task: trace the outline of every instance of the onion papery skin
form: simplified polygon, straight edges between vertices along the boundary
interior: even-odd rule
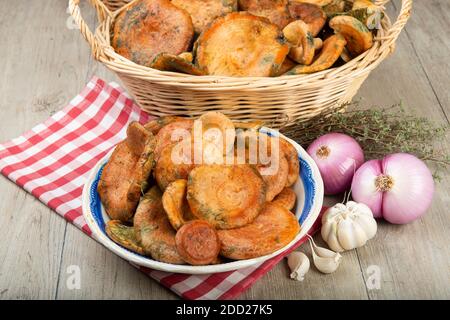
[[[364,157],[363,150],[355,139],[347,135],[339,133],[328,133],[314,140],[307,149],[308,154],[313,158],[317,165],[321,174],[324,184],[324,191],[326,195],[332,195],[344,192],[350,187],[354,173],[364,162]],[[320,155],[320,150],[325,147],[329,152],[327,156]]]
[[[395,224],[405,224],[413,221],[424,215],[431,205],[434,192],[434,183],[432,175],[425,163],[413,155],[405,153],[399,153],[386,156],[381,160],[371,160],[362,165],[354,175],[352,185],[352,196],[355,201],[363,203],[369,206],[376,218],[382,217],[389,222]],[[392,184],[387,190],[381,190],[377,185],[377,178],[381,176],[387,177]]]
[[[374,218],[382,218],[382,207],[383,193],[378,191],[376,187],[375,180],[379,176],[383,173],[382,169],[381,160],[369,160],[359,167],[354,176],[351,188],[352,192],[352,198],[357,202],[361,202],[367,205],[372,211]],[[365,201],[359,201],[359,199],[363,199]]]

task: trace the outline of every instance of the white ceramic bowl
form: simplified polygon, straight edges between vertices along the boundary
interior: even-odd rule
[[[101,203],[97,191],[97,184],[103,168],[111,155],[112,151],[107,154],[104,158],[100,160],[92,170],[83,190],[82,201],[83,215],[94,237],[107,248],[123,258],[135,264],[157,270],[179,273],[192,274],[206,274],[224,272],[244,268],[259,263],[261,263],[275,256],[288,249],[307,233],[319,215],[322,206],[323,198],[323,183],[318,168],[312,159],[303,148],[294,141],[284,136],[277,131],[267,128],[262,128],[261,131],[273,136],[281,136],[292,144],[297,150],[300,163],[300,169],[299,178],[294,186],[294,190],[297,196],[297,202],[294,212],[301,225],[301,231],[289,244],[282,248],[271,254],[251,259],[239,260],[221,264],[202,266],[180,265],[170,264],[157,261],[130,251],[112,241],[107,235],[105,231],[105,222],[110,220]]]

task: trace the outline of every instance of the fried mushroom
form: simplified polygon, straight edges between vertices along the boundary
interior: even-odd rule
[[[246,11],[254,15],[264,17],[276,25],[281,29],[285,27],[289,23],[291,19],[287,6],[288,4],[288,0],[239,0],[239,6],[242,11]]]
[[[185,119],[177,116],[163,116],[151,120],[144,125],[144,126],[147,130],[151,131],[153,135],[155,135],[165,126],[171,123],[176,121],[180,121]]]
[[[164,192],[169,184],[179,179],[187,179],[190,172],[195,166],[195,165],[192,153],[184,154],[185,151],[181,146],[181,141],[180,144],[167,144],[162,150],[155,167],[154,174],[157,184]]]
[[[185,224],[177,231],[175,240],[177,249],[182,258],[188,263],[192,265],[206,265],[214,263],[218,260],[218,256],[220,251],[220,242],[216,231],[208,222],[200,220],[194,220]]]
[[[162,151],[166,146],[174,144],[185,139],[190,135],[193,124],[193,120],[186,118],[178,118],[168,123],[161,128],[156,136],[155,159],[158,160],[160,156]]]
[[[198,118],[194,123],[194,139],[200,138],[205,146],[210,143],[214,144],[218,148],[223,150],[223,154],[227,154],[234,146],[234,141],[236,136],[235,127],[234,123],[226,116],[222,112],[211,111],[207,112]],[[198,124],[200,133],[195,133],[195,124]],[[201,134],[201,137],[198,136]]]
[[[290,1],[296,3],[294,2],[306,3],[313,4],[322,7],[330,4],[333,0],[292,0]]]
[[[313,36],[316,37],[325,25],[327,17],[323,9],[319,5],[303,2],[291,1],[288,6],[291,17],[295,20],[301,20],[309,26],[309,29]]]
[[[300,20],[296,20],[287,25],[283,30],[283,33],[286,39],[290,42],[293,47],[289,53],[289,57],[295,61],[301,64],[306,65],[310,65],[314,58],[315,50],[314,39],[313,35],[310,31],[309,27],[304,21]]]
[[[135,229],[131,226],[124,225],[120,220],[111,220],[106,223],[105,228],[107,234],[113,241],[129,250],[137,253],[143,255],[144,251],[142,247],[136,238]]]
[[[271,76],[276,74],[288,53],[289,47],[284,41],[281,33],[277,26],[271,23],[265,18],[255,16],[245,12],[235,12],[218,18],[201,34],[196,43],[196,63],[199,68],[205,70],[206,73],[211,75],[232,76]]]
[[[289,171],[289,165],[284,154],[281,152],[279,157],[274,157],[272,163],[268,165],[256,165],[266,185],[266,201],[272,201],[284,188],[286,184]],[[266,174],[263,172],[272,165],[274,168]]]
[[[191,16],[194,28],[195,33],[200,34],[214,19],[218,17],[232,12],[237,10],[237,0],[171,0],[174,5],[188,12]]]
[[[158,261],[174,264],[185,264],[185,262],[178,253],[176,246],[175,238],[176,232],[172,227],[163,208],[162,201],[162,194],[157,186],[153,186],[142,198],[136,211],[134,218],[134,225],[136,236],[142,247],[145,254],[149,255],[154,259]]]
[[[273,199],[272,203],[279,205],[291,211],[294,207],[296,200],[296,196],[295,191],[288,187],[286,187]]]
[[[298,153],[294,146],[286,140],[280,137],[279,142],[280,146],[280,150],[284,153],[288,163],[288,173],[285,187],[289,187],[295,184],[299,177],[300,167]]]
[[[238,260],[255,258],[272,253],[285,246],[294,239],[300,230],[300,226],[296,217],[287,209],[279,205],[271,203],[266,203],[262,211],[253,222],[242,227],[228,230],[218,230],[218,234],[221,244],[221,249],[220,254],[227,258]]]
[[[200,75],[204,75],[205,73],[190,62],[183,58],[179,56],[166,53],[159,53],[152,62],[149,67],[163,71],[167,71],[178,72],[199,76]]]
[[[132,122],[127,129],[127,138],[122,142],[117,145],[106,165],[103,169],[97,189],[102,203],[111,219],[115,220],[128,221],[133,215],[139,201],[141,193],[147,189],[147,182],[154,164],[154,150],[156,143],[153,134],[137,122]]]
[[[178,179],[169,184],[163,194],[162,199],[163,206],[169,220],[173,228],[177,230],[181,228],[181,226],[185,224],[191,215],[189,207],[186,198],[186,194],[187,180],[183,179]]]
[[[293,60],[288,57],[284,60],[282,65],[280,69],[277,74],[274,75],[276,76],[280,76],[286,73],[297,65],[297,63],[293,61]],[[292,50],[292,49],[293,48],[289,49]]]
[[[198,166],[191,171],[188,178],[187,193],[187,198],[191,211],[196,218],[207,221],[216,228],[221,229],[226,229],[239,227],[252,222],[259,213],[265,201],[265,185],[263,180],[255,167],[244,164],[242,165],[204,165]]]
[[[292,69],[285,74],[290,75],[305,74],[312,73],[328,69],[335,63],[340,56],[347,42],[344,37],[340,33],[335,35],[331,36],[324,41],[322,49],[319,55],[316,59],[312,64],[308,66],[304,65],[300,65]]]
[[[187,12],[175,6],[168,0],[140,0],[132,3],[119,13],[115,20],[111,43],[117,53],[128,59],[140,65],[149,66],[157,54],[163,52],[176,55],[188,50],[191,44],[194,34],[194,30],[191,18]]]
[[[373,46],[373,35],[363,23],[357,19],[351,16],[336,16],[330,20],[329,25],[335,32],[341,34],[345,38],[346,42],[346,46],[351,55],[355,57],[368,50]]]

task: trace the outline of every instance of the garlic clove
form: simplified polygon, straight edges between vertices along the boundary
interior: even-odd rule
[[[327,274],[336,271],[340,264],[342,257],[340,254],[331,250],[317,246],[311,236],[310,239],[310,245],[313,257],[314,264],[319,271]]]
[[[343,219],[340,223],[339,228],[337,231],[337,238],[340,244],[345,250],[349,250],[360,247],[364,245],[367,239],[365,234],[361,227],[357,226],[351,219]]]
[[[332,273],[336,271],[339,266],[340,262],[340,257],[339,259],[325,258],[320,257],[315,254],[313,254],[313,258],[314,264],[319,271],[326,274]]]
[[[317,246],[317,245],[312,237],[308,235],[310,242],[311,245],[312,243],[312,248],[315,253],[320,257],[325,258],[331,258],[340,260],[341,256],[342,257],[339,253],[329,249]]]
[[[319,247],[315,245],[314,251],[319,257],[326,258],[333,258],[340,257],[342,256],[338,253],[328,249],[321,247]]]
[[[350,250],[356,247],[355,238],[354,233],[353,222],[351,219],[347,219],[343,218],[339,223],[339,228],[335,231],[337,231],[336,235],[339,243],[344,250]]]
[[[288,265],[291,271],[290,278],[299,281],[303,281],[306,274],[309,270],[310,266],[310,262],[308,258],[304,253],[295,251],[294,250],[287,258]]]
[[[337,252],[341,252],[345,251],[339,243],[337,236],[336,224],[332,223],[326,223],[328,224],[323,224],[321,230],[321,235],[324,240],[326,239],[326,241],[328,245],[333,251]]]
[[[373,216],[360,215],[354,219],[355,223],[362,227],[365,231],[366,236],[368,241],[369,240],[371,239],[376,235],[377,231],[377,224]]]

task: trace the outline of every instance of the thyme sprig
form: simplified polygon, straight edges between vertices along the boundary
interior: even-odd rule
[[[450,125],[438,125],[425,117],[418,117],[406,111],[400,103],[387,108],[355,109],[353,108],[349,111],[340,112],[339,110],[317,116],[306,123],[300,122],[280,130],[287,136],[295,140],[305,148],[315,139],[325,133],[334,132],[345,133],[355,138],[361,145],[367,159],[381,158],[390,153],[405,152],[413,154],[422,160],[438,164],[438,170],[450,166],[450,155],[437,146],[440,141],[446,141]]]

